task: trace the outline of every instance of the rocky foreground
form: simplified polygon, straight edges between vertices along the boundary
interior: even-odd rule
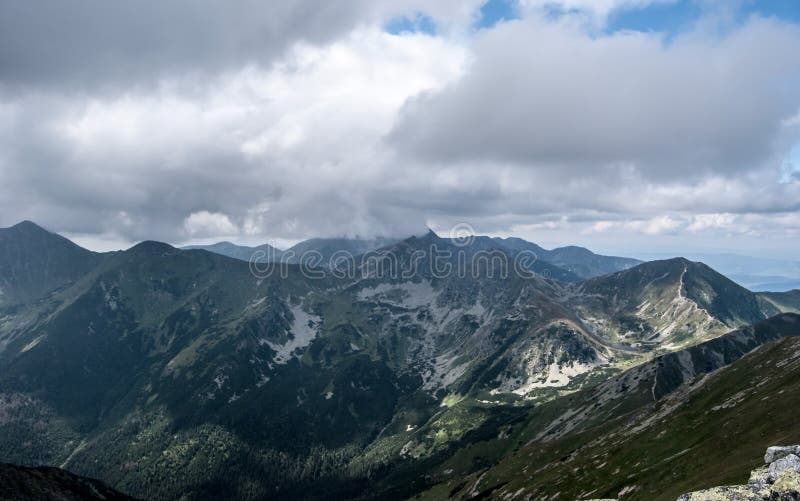
[[[792,446],[777,446],[768,448],[764,459],[765,465],[752,471],[747,485],[723,486],[685,494],[679,497],[677,501],[796,501],[800,500],[800,445]]]

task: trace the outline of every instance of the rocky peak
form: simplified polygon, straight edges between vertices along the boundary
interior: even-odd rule
[[[764,459],[765,465],[752,471],[748,483],[744,485],[722,486],[689,493],[681,495],[677,501],[780,501],[795,501],[800,500],[800,444],[790,446],[774,446],[767,449]]]

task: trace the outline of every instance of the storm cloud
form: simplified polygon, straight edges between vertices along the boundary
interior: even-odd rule
[[[425,2],[414,0],[391,1],[349,0],[266,2],[255,0],[171,0],[142,2],[91,0],[67,0],[43,4],[13,0],[0,4],[0,80],[9,89],[24,90],[34,86],[49,86],[60,91],[78,89],[93,91],[152,84],[175,75],[188,74],[200,85],[203,78],[249,65],[269,65],[294,43],[303,42],[315,45],[324,45],[360,26],[379,23],[391,16],[416,13]],[[477,5],[474,0],[445,0],[429,11],[443,21],[464,18]]]

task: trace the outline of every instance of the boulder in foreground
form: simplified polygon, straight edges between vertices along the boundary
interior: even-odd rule
[[[746,485],[722,486],[684,494],[679,497],[677,501],[800,501],[800,445],[778,446],[769,447],[765,455],[765,465],[752,471],[749,481]]]

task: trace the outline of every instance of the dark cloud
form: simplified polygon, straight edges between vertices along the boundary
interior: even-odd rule
[[[314,43],[326,43],[364,18],[365,2],[348,0],[272,2],[245,0],[233,2],[221,0],[169,0],[140,2],[93,0],[70,0],[42,3],[12,0],[0,3],[0,81],[14,89],[35,85],[90,87],[157,82],[161,78],[177,73],[196,72],[199,76],[252,63],[269,63],[293,42],[302,40]]]

